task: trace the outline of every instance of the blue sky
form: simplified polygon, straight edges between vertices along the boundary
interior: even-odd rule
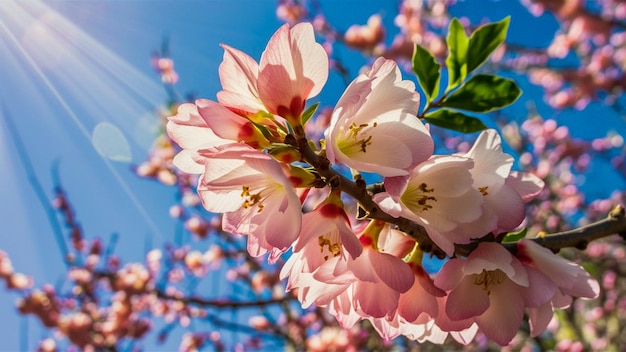
[[[155,124],[154,109],[162,105],[167,96],[149,63],[152,51],[159,50],[163,37],[169,38],[170,48],[180,80],[177,88],[181,93],[192,92],[197,96],[213,99],[220,88],[217,70],[222,58],[220,43],[226,43],[259,58],[269,37],[281,24],[275,16],[275,1],[231,0],[183,1],[106,1],[0,2],[0,102],[2,119],[10,117],[17,128],[34,166],[34,171],[48,196],[53,195],[52,165],[59,161],[59,173],[87,236],[109,238],[114,233],[120,234],[116,252],[126,261],[143,261],[146,239],[155,244],[172,241],[175,225],[168,215],[168,208],[175,200],[173,191],[162,185],[137,178],[130,170],[130,165],[139,163],[145,158]],[[3,228],[0,238],[0,248],[9,254],[17,271],[33,275],[37,284],[59,281],[63,265],[44,211],[27,179],[6,124],[0,125],[0,182],[1,186],[0,218]],[[534,18],[515,1],[459,1],[454,13],[469,16],[474,24],[487,17],[495,21],[512,14],[509,40],[515,43],[546,47],[557,24],[551,17]],[[364,23],[371,13],[380,13],[391,29],[397,1],[320,1],[331,23],[344,31],[350,23]],[[554,116],[569,123],[574,135],[587,138],[604,136],[608,125],[624,131],[624,121],[610,116],[611,112],[598,104],[592,104],[586,113],[560,113]],[[129,146],[131,161],[121,163],[102,158],[91,144],[91,134],[95,126],[104,122],[117,126]],[[0,352],[19,349],[20,326],[24,321],[16,315],[12,302],[16,297],[0,290]],[[535,100],[546,116],[553,116],[551,110],[541,104],[541,93],[522,79],[525,94],[518,104],[508,111],[519,119],[525,117],[524,101]],[[343,87],[339,77],[333,74],[321,98],[324,104],[331,105],[338,99]],[[342,49],[338,53],[346,62],[350,62],[352,76],[365,61],[359,55]],[[42,335],[34,319],[29,319],[28,346],[31,350]],[[585,124],[585,116],[591,113],[608,115],[607,123]]]

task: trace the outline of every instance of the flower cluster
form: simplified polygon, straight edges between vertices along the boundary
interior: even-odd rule
[[[179,106],[178,113],[170,118],[166,131],[183,149],[172,162],[183,171],[200,175],[197,190],[206,210],[222,214],[223,231],[248,236],[248,252],[255,258],[269,253],[270,263],[292,250],[280,274],[304,306],[326,306],[345,328],[367,319],[386,340],[403,335],[415,340],[442,343],[448,334],[463,344],[472,340],[478,329],[501,346],[509,343],[521,325],[524,312],[528,312],[533,337],[545,330],[553,309],[567,306],[573,297],[596,297],[599,285],[582,268],[559,257],[531,240],[520,240],[514,255],[498,242],[502,234],[516,229],[524,219],[525,203],[539,194],[544,184],[536,175],[512,170],[513,158],[502,151],[500,136],[495,130],[483,131],[468,152],[451,155],[433,155],[434,143],[428,129],[416,115],[420,100],[413,81],[403,80],[396,62],[379,57],[368,72],[362,73],[350,83],[334,108],[319,152],[307,138],[304,126],[313,116],[316,105],[306,108],[306,102],[320,92],[328,76],[328,57],[322,46],[315,42],[313,27],[305,22],[291,27],[286,23],[272,36],[259,62],[240,51],[223,44],[225,56],[219,70],[223,90],[217,94],[217,101],[202,99]],[[433,278],[421,265],[427,242],[433,244],[451,258]],[[359,221],[347,214],[342,194],[346,192],[362,203],[373,203]],[[420,226],[427,236],[422,239],[395,228],[401,219]],[[307,212],[303,206],[311,188],[322,188],[327,195]],[[385,178],[377,190],[367,189],[361,171]],[[458,246],[478,243],[470,254],[457,252]],[[351,169],[356,181],[352,183],[336,170]]]

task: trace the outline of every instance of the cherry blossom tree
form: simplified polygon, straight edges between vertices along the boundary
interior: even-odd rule
[[[448,15],[453,1],[402,1],[395,23],[401,31],[391,44],[384,43],[386,31],[378,14],[340,34],[325,18],[317,2],[279,1],[277,15],[286,22],[269,40],[259,60],[226,44],[219,74],[222,89],[215,99],[173,100],[161,116],[163,128],[148,159],[135,170],[138,175],[176,188],[179,197],[170,212],[194,238],[204,241],[201,251],[181,242],[146,252],[144,263],[123,263],[109,244],[83,234],[68,194],[59,182],[50,205],[42,194],[42,204],[60,215],[51,219],[60,233],[67,274],[62,288],[37,284],[13,268],[8,254],[0,251],[0,278],[20,296],[19,313],[35,315],[53,334],[41,341],[39,351],[55,351],[70,345],[85,350],[142,349],[141,341],[153,330],[163,342],[174,329],[187,329],[180,342],[180,350],[328,350],[445,349],[451,346],[469,350],[494,348],[576,350],[617,348],[623,343],[626,302],[623,262],[626,225],[623,190],[586,205],[574,177],[585,174],[592,158],[608,158],[625,178],[623,137],[615,132],[589,142],[570,137],[568,129],[531,111],[522,124],[507,119],[500,110],[514,103],[522,93],[516,82],[499,74],[504,70],[524,71],[545,88],[547,102],[554,107],[581,109],[593,99],[618,100],[623,70],[611,45],[620,46],[622,2],[602,2],[602,14],[593,13],[580,1],[524,1],[532,12],[551,11],[564,27],[547,50],[519,48],[506,42],[509,18],[477,25]],[[332,45],[344,45],[361,52],[372,61],[361,73],[348,78],[347,65],[333,57]],[[333,107],[315,101],[333,71],[346,77],[346,89]],[[152,63],[170,92],[178,78],[171,57],[155,57]],[[580,57],[580,66],[574,69],[545,66],[548,57],[559,57],[571,49]],[[200,283],[211,281],[214,288],[225,280],[235,292],[208,299]],[[489,129],[485,123],[485,114],[497,114],[499,123]]]

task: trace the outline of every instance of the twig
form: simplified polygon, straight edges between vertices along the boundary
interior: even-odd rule
[[[328,159],[315,153],[310,147],[304,137],[297,138],[297,145],[301,152],[305,161],[315,168],[331,187],[346,193],[353,197],[367,213],[367,217],[384,221],[395,225],[401,230],[416,240],[423,251],[430,253],[442,258],[444,254],[432,241],[423,227],[412,221],[403,217],[395,218],[381,210],[373,200],[371,195],[366,188],[360,187],[354,182],[346,178],[331,167]],[[591,241],[615,234],[619,234],[626,238],[626,219],[623,206],[617,206],[606,219],[572,230],[547,235],[531,239],[539,244],[557,253],[561,248],[572,247],[584,250]],[[478,246],[478,242],[467,245],[456,245],[456,255],[467,255]],[[508,251],[516,252],[516,244],[504,244]],[[285,142],[290,142],[288,137]]]
[[[169,295],[161,290],[156,289],[154,292],[157,296],[162,299],[182,302],[186,304],[192,304],[206,307],[210,307],[224,309],[234,309],[250,307],[260,307],[282,303],[289,300],[289,295],[282,298],[274,298],[265,300],[247,301],[233,301],[216,299],[212,300],[206,299],[199,297],[178,297]]]
[[[50,201],[47,197],[45,192],[35,172],[32,163],[26,150],[26,148],[6,106],[3,105],[2,114],[7,127],[10,133],[20,161],[25,172],[28,180],[40,203],[47,215],[48,220],[64,262],[68,266],[71,264],[68,257],[69,251],[63,235],[61,227],[58,221],[56,210],[51,206]]]

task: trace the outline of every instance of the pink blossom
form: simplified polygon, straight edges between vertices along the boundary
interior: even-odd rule
[[[199,113],[196,104],[184,103],[179,106],[177,114],[168,118],[168,122],[166,126],[167,132],[171,139],[175,141],[183,150],[176,155],[173,160],[174,165],[186,173],[198,174],[204,171],[203,159],[198,157],[196,151],[201,148],[207,148],[223,144],[232,142],[219,137],[215,133],[209,126]]]
[[[409,290],[413,285],[415,279],[413,273],[408,264],[398,257],[388,253],[386,249],[378,246],[381,231],[388,226],[383,221],[373,220],[359,235],[359,239],[363,246],[363,251],[361,255],[345,262],[346,270],[357,279],[352,282],[347,292],[352,295],[352,299],[355,311],[366,318],[390,318],[396,314],[400,294]],[[341,276],[336,277],[337,268],[333,271],[319,271],[313,276],[322,281],[334,284],[336,280],[342,280]],[[385,241],[389,244],[396,244],[399,242]],[[394,252],[395,248],[389,248],[390,253]],[[343,263],[339,263],[338,269]]]
[[[436,244],[450,256],[454,251],[453,241],[442,234],[451,233],[458,228],[459,224],[473,222],[481,216],[483,197],[481,193],[473,187],[473,181],[470,171],[475,164],[471,159],[459,156],[433,156],[413,169],[408,176],[390,177],[385,178],[384,182],[386,191],[375,195],[373,199],[380,207],[390,215],[396,217],[404,217],[414,221],[425,227],[429,235]]]
[[[371,16],[368,20],[366,25],[351,25],[346,31],[344,36],[345,38],[346,45],[362,50],[372,51],[376,46],[384,40],[385,34],[385,29],[382,23],[381,15],[376,14]]]
[[[302,217],[300,201],[279,163],[267,154],[256,150],[246,144],[236,143],[198,151],[199,155],[204,158],[206,167],[198,186],[198,192],[206,209],[216,213],[224,213],[222,226],[224,230],[233,233],[248,235],[248,251],[253,256],[259,256],[275,249],[277,254],[291,246],[296,239],[300,230]]]
[[[439,313],[437,299],[439,297],[444,297],[447,293],[435,286],[433,281],[419,263],[409,263],[415,277],[414,283],[410,289],[399,296],[398,313],[405,321],[415,324],[423,324],[437,317]]]
[[[559,256],[529,239],[522,239],[517,244],[518,251],[516,256],[527,268],[527,270],[535,270],[547,276],[551,282],[556,288],[548,301],[541,305],[529,308],[529,319],[532,336],[537,336],[545,330],[553,315],[553,308],[566,308],[572,303],[572,296],[588,298],[596,298],[599,293],[599,283],[585,271],[582,267]]]
[[[276,10],[276,14],[278,18],[285,22],[293,24],[301,21],[305,17],[307,16],[307,11],[301,2],[292,0],[280,0]]]
[[[359,337],[350,335],[356,335],[357,329],[348,330],[330,326],[326,326],[319,331],[320,332],[307,338],[306,343],[306,350],[313,352],[339,351],[354,352],[359,350],[357,343]]]
[[[513,163],[513,158],[502,151],[501,140],[497,132],[491,128],[482,132],[472,147],[464,156],[474,161],[474,166],[470,171],[473,181],[473,187],[483,195],[482,210],[481,216],[472,222],[460,224],[456,231],[444,233],[445,237],[455,243],[468,244],[472,238],[479,238],[491,232],[511,231],[521,224],[525,217],[524,201],[539,193],[543,185],[541,181],[529,174],[514,173],[511,181],[507,183]],[[525,183],[514,183],[520,177],[524,178]],[[519,191],[514,186],[519,186]]]
[[[259,68],[257,62],[247,54],[222,43],[224,54],[223,60],[219,67],[219,74],[222,87],[222,91],[217,93],[217,98],[220,103],[235,111],[245,114],[255,114],[266,109],[259,97],[257,85]]]
[[[528,273],[520,261],[514,257],[502,246],[496,243],[482,242],[466,259],[454,258],[447,262],[435,278],[435,285],[441,289],[449,291],[445,308],[445,312],[450,320],[456,320],[473,319],[484,334],[502,346],[507,345],[516,334],[522,321],[525,307],[537,307],[548,301],[555,288],[541,273],[537,272]]]
[[[178,82],[179,77],[174,68],[174,62],[171,58],[161,57],[154,57],[152,60],[152,64],[155,69],[161,76],[162,82],[166,84],[174,84]]]
[[[216,135],[223,139],[239,142],[244,142],[255,148],[268,146],[268,142],[259,129],[255,127],[253,123],[248,118],[238,115],[221,104],[205,99],[200,99],[196,101],[198,113],[204,121],[207,127],[211,129]]]
[[[380,57],[373,65],[371,71],[360,75],[350,84],[337,104],[333,113],[330,126],[325,133],[328,159],[334,163],[342,163],[361,171],[378,173],[384,176],[396,176],[407,175],[412,167],[425,160],[432,154],[434,145],[429,133],[420,120],[415,116],[419,102],[419,96],[415,91],[414,82],[402,80],[400,71],[395,62]]]
[[[291,28],[285,23],[270,39],[260,60],[257,87],[259,92],[259,96],[269,113],[278,115],[298,124],[307,99],[317,96],[326,82],[328,75],[329,60],[325,50],[321,45],[315,42],[313,27],[310,23],[299,23]]]
[[[349,259],[358,257],[363,251],[362,245],[352,230],[347,215],[343,209],[343,205],[338,193],[333,193],[312,211],[302,215],[302,230],[294,246],[292,254],[283,267],[280,273],[280,279],[289,278],[287,285],[287,290],[298,289],[298,297],[305,308],[314,303],[319,306],[327,305],[338,294],[345,290],[356,278],[348,272],[345,264]],[[333,278],[332,283],[314,275],[319,271],[328,272]]]
[[[224,59],[220,67],[220,79],[224,90],[217,94],[219,102],[236,112],[251,117],[259,113],[274,114],[290,119],[295,118],[298,122],[307,98],[317,96],[327,79],[328,73],[328,57],[322,46],[316,42],[311,24],[301,23],[290,28],[289,24],[285,24],[273,35],[261,57],[260,64],[243,52],[226,45],[221,45],[225,50]]]

